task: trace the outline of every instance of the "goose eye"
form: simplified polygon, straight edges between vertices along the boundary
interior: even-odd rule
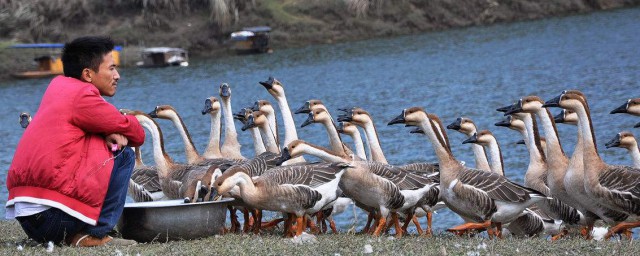
[[[217,185],[219,188],[222,184],[222,182],[219,182]]]

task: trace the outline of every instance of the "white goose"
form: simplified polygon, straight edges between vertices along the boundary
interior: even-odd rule
[[[632,115],[636,116],[640,116],[640,98],[635,98],[633,99],[628,99],[626,103],[611,111],[610,114],[623,113],[631,114]]]
[[[231,89],[229,85],[225,83],[220,85],[219,94],[221,98],[222,103],[223,107],[223,115],[225,128],[224,141],[220,149],[223,157],[231,159],[245,159],[242,155],[241,150],[241,146],[238,141],[237,134],[235,126],[233,119],[233,114],[231,106]]]
[[[221,130],[221,105],[217,98],[212,96],[206,99],[205,101],[203,110],[201,111],[202,115],[209,114],[211,121],[209,141],[207,146],[202,156],[203,158],[210,159],[223,158],[222,154],[220,150]]]
[[[628,151],[632,158],[633,162],[633,166],[636,168],[640,168],[640,152],[637,141],[632,133],[627,131],[624,131],[619,133],[611,140],[605,144],[607,148],[615,147],[624,148]]]
[[[252,137],[254,148],[255,155],[257,156],[267,151],[263,141],[262,136],[259,129],[256,127],[249,129],[252,136]],[[234,114],[234,119],[239,120],[243,125],[244,126],[248,120],[249,116],[253,116],[252,115],[253,110],[250,108],[242,108],[241,110]]]
[[[324,126],[329,138],[330,146],[332,151],[338,152],[342,154],[348,155],[352,155],[353,153],[343,142],[340,136],[333,119],[324,106],[322,107],[316,107],[308,112],[308,117],[305,121],[300,127],[304,127],[310,124],[315,123],[320,123]],[[361,160],[360,158],[355,160]]]
[[[262,136],[273,136],[276,142],[280,143],[278,124],[276,116],[275,110],[269,101],[265,100],[257,100],[251,109],[253,111],[261,111],[267,118],[269,122],[269,132],[265,134],[261,132]]]
[[[392,120],[389,124],[401,123],[419,126],[427,135],[439,159],[440,171],[441,197],[449,208],[467,220],[478,223],[485,222],[480,225],[468,223],[470,228],[481,228],[495,225],[497,229],[496,235],[502,238],[502,224],[510,222],[523,215],[525,208],[547,197],[535,190],[516,184],[497,174],[475,169],[466,168],[457,161],[429,120],[427,114],[422,108],[414,107],[403,110],[401,115]],[[447,131],[441,131],[444,135]]]
[[[455,130],[466,135],[468,138],[474,135],[477,131],[476,125],[470,118],[464,117],[459,117],[445,128]],[[474,167],[477,169],[489,171],[496,169],[490,167],[484,146],[473,143],[472,148],[474,154],[476,166]]]
[[[621,221],[618,213],[618,220],[609,216],[601,216],[606,223],[619,225],[612,227],[606,237],[610,237],[614,234],[619,233],[623,233],[630,238],[630,233],[629,229],[640,226],[640,221],[637,219],[640,214],[640,169],[626,166],[614,166],[606,164],[599,156],[597,149],[593,127],[591,123],[590,109],[587,102],[585,95],[578,91],[565,91],[557,97],[545,103],[545,106],[558,107],[572,110],[577,113],[579,118],[578,125],[582,133],[584,161],[584,176],[583,185],[587,194],[592,200],[609,209],[627,215]]]
[[[244,124],[241,130],[246,131],[244,130],[255,128],[257,127],[264,136],[262,136],[263,141],[266,151],[274,153],[280,153],[280,149],[277,143],[275,136],[269,135],[269,131],[270,129],[268,120],[266,116],[263,112],[259,111],[254,111],[247,117],[247,121]]]
[[[267,81],[263,81],[259,82],[262,86],[264,86],[267,90],[276,100],[280,109],[282,115],[282,119],[284,123],[285,131],[285,136],[284,140],[283,145],[288,145],[290,142],[298,139],[297,133],[294,121],[290,110],[282,83],[270,76]],[[291,159],[286,164],[299,163],[306,162],[303,156]]]

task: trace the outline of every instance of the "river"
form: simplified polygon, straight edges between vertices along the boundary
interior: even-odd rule
[[[440,116],[446,126],[460,116],[472,117],[480,129],[490,129],[501,143],[507,177],[521,184],[528,162],[526,147],[514,144],[521,136],[514,131],[492,125],[504,117],[494,109],[514,102],[522,96],[537,95],[547,101],[566,89],[578,89],[586,94],[589,101],[600,154],[607,163],[630,165],[632,160],[624,149],[605,149],[604,144],[624,129],[639,134],[633,127],[640,119],[629,115],[610,115],[610,111],[630,98],[639,97],[640,69],[640,7],[544,20],[459,29],[425,34],[338,44],[322,45],[283,50],[277,49],[271,54],[192,60],[191,66],[152,69],[122,68],[117,96],[106,99],[119,108],[139,109],[149,113],[156,105],[169,104],[176,108],[184,120],[198,149],[203,152],[209,136],[209,117],[199,114],[205,98],[217,94],[220,83],[229,83],[232,89],[232,106],[234,111],[259,99],[275,101],[258,82],[274,76],[284,84],[291,109],[296,109],[309,99],[321,99],[336,118],[338,108],[360,106],[372,114],[387,159],[393,164],[437,160],[430,144],[425,138],[409,134],[406,128],[385,125],[405,108],[419,105]],[[23,130],[17,122],[20,111],[36,112],[42,95],[50,79],[0,82],[1,109],[0,114],[0,204],[6,204],[6,173]],[[169,120],[160,120],[168,153],[177,161],[183,162],[185,158],[181,140]],[[459,133],[448,131],[454,156],[473,166],[473,157],[469,145],[460,144],[466,137]],[[311,125],[297,130],[300,138],[319,145],[329,146],[322,125]],[[434,214],[434,227],[437,232],[462,222],[462,219],[447,209]],[[576,128],[559,124],[559,134],[567,155],[573,151],[576,138]],[[253,151],[249,134],[241,132],[236,123],[244,155],[251,158]],[[353,214],[349,211],[337,217],[338,226],[345,229],[353,224]],[[143,147],[145,161],[152,164],[151,147]],[[293,115],[298,127],[306,119],[307,115]],[[366,218],[359,210],[358,225],[362,226]],[[0,215],[4,216],[4,209],[0,207]],[[146,144],[151,144],[149,135]]]

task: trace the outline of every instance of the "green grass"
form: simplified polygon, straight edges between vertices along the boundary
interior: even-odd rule
[[[578,238],[568,238],[557,242],[553,242],[540,238],[521,239],[513,238],[506,238],[502,240],[488,240],[482,237],[468,238],[460,238],[447,234],[441,234],[428,238],[412,235],[397,239],[387,236],[375,238],[368,235],[350,234],[332,234],[318,235],[314,241],[299,244],[288,238],[284,238],[277,234],[249,235],[230,234],[189,241],[176,241],[165,243],[140,244],[126,247],[74,248],[65,246],[53,248],[53,254],[70,255],[213,255],[343,255],[365,254],[365,246],[370,245],[373,254],[386,255],[523,255],[640,255],[640,248],[635,241],[588,241]],[[0,221],[0,255],[47,255],[46,248],[40,245],[25,245],[26,236],[15,221]],[[22,250],[17,249],[20,244]]]

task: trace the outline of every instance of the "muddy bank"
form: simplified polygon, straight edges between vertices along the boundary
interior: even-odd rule
[[[231,54],[227,40],[231,32],[246,26],[267,25],[275,29],[271,35],[273,48],[278,49],[315,44],[331,43],[410,34],[453,28],[576,14],[639,5],[640,0],[551,0],[547,1],[529,0],[411,0],[400,1],[372,0],[339,0],[321,1],[313,0],[293,1],[289,0],[235,1],[224,0],[206,1],[133,1],[29,0],[25,1],[0,1],[0,8],[8,11],[0,14],[0,59],[5,60],[0,63],[0,79],[7,79],[10,72],[33,68],[30,52],[11,50],[4,48],[13,42],[27,43],[64,42],[81,35],[96,34],[110,35],[113,39],[131,49],[154,46],[169,46],[187,48],[194,57]],[[134,62],[136,56],[129,56],[128,63]]]

